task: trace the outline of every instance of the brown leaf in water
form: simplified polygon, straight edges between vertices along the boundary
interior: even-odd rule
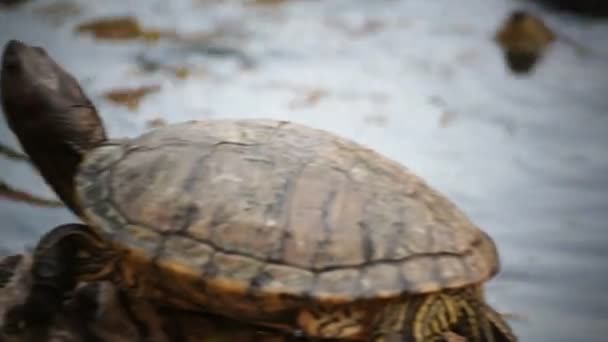
[[[514,11],[495,35],[495,39],[503,48],[532,51],[539,51],[545,48],[556,39],[555,33],[546,25],[540,17],[521,11]]]
[[[173,69],[173,71],[176,77],[180,79],[185,79],[189,77],[191,73],[190,69],[186,67],[177,67]]]
[[[76,31],[79,33],[92,33],[96,39],[117,40],[127,40],[142,39],[148,41],[156,41],[164,37],[169,37],[173,38],[177,35],[173,32],[163,31],[155,29],[147,29],[142,27],[136,18],[129,16],[100,18],[85,22],[77,26]]]
[[[531,71],[549,46],[556,38],[555,33],[538,17],[523,11],[514,11],[501,27],[499,28],[494,37],[495,42],[502,48],[506,62],[512,72],[519,74],[527,73]]]
[[[139,105],[142,98],[152,93],[159,91],[161,87],[158,85],[153,85],[149,86],[143,86],[136,88],[122,88],[109,91],[104,94],[104,97],[108,100],[121,105],[127,106],[131,110],[135,110]]]

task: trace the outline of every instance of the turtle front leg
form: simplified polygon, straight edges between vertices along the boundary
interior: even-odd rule
[[[390,304],[379,313],[372,328],[372,341],[377,342],[454,342],[458,341],[477,342],[516,342],[517,339],[504,319],[484,302],[481,289],[477,287],[445,291],[424,295],[412,296],[401,301]]]
[[[61,311],[65,296],[75,288],[79,281],[92,279],[99,280],[109,277],[112,269],[111,265],[116,253],[109,246],[95,231],[88,226],[80,224],[65,224],[52,229],[41,238],[34,251],[31,272],[31,287],[24,304],[14,307],[5,314],[5,322],[4,329],[9,333],[18,333],[26,329],[43,329],[51,324],[56,314]]]

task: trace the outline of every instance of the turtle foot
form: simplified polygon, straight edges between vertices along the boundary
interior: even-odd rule
[[[80,224],[65,224],[52,229],[41,238],[35,250],[30,274],[31,278],[31,285],[25,302],[8,310],[5,315],[4,332],[11,334],[17,334],[26,331],[43,331],[52,324],[55,318],[63,310],[63,304],[67,294],[71,293],[76,287],[78,280],[78,275],[75,271],[76,261],[79,253],[85,246],[91,236],[87,226]]]

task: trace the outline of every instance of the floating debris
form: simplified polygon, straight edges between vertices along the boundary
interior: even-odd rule
[[[156,118],[154,119],[148,120],[146,123],[147,128],[151,129],[156,128],[162,127],[167,125],[167,123],[164,119],[160,118]]]
[[[214,58],[233,58],[239,63],[242,69],[247,70],[254,68],[257,63],[252,57],[237,48],[226,46],[216,45],[213,43],[202,41],[197,41],[195,36],[176,38],[175,42],[177,46],[161,50],[160,54],[148,51],[140,53],[135,56],[135,61],[140,69],[145,72],[168,71],[172,73],[178,78],[184,78],[189,77],[193,74],[206,74],[204,67],[200,65],[184,65],[184,60],[194,55],[205,55]]]
[[[384,115],[380,114],[374,114],[372,115],[367,115],[363,117],[364,122],[370,125],[381,127],[386,126],[388,122],[388,118]]]
[[[47,207],[51,207],[55,208],[64,207],[64,205],[61,201],[49,199],[42,198],[24,191],[15,189],[10,186],[4,182],[0,180],[0,197],[10,200],[18,202],[22,202],[38,206]]]
[[[172,74],[179,79],[185,79],[191,76],[192,71],[189,67],[183,66],[174,66],[166,65],[156,60],[149,58],[142,54],[136,56],[136,63],[139,69],[144,72],[149,73],[160,71],[166,71]]]
[[[242,65],[244,69],[252,69],[255,65],[255,61],[243,52],[237,48],[213,44],[213,41],[226,36],[228,32],[223,29],[219,29],[208,32],[200,32],[182,35],[172,30],[165,30],[146,28],[139,23],[136,18],[129,16],[122,17],[102,18],[95,19],[81,24],[75,29],[79,33],[92,33],[96,39],[115,40],[143,40],[149,42],[156,42],[162,39],[166,39],[179,46],[179,49],[189,54],[194,53],[200,53],[213,56],[226,57],[236,57]],[[189,77],[190,73],[185,69],[174,69],[176,77],[181,78]]]
[[[208,43],[199,43],[188,38],[179,39],[185,45],[183,51],[187,53],[197,53],[207,55],[213,57],[228,58],[226,57],[234,58],[241,64],[242,69],[249,70],[255,68],[257,63],[253,58],[241,50],[240,49],[228,46],[215,45]]]
[[[523,11],[514,11],[497,33],[495,39],[503,50],[508,66],[514,73],[521,74],[530,72],[556,37],[552,30],[547,27],[541,19]]]
[[[439,118],[439,125],[441,128],[445,128],[449,126],[455,120],[457,116],[455,112],[447,110],[444,110],[441,114]]]
[[[190,69],[186,67],[176,67],[172,69],[176,77],[180,79],[185,79],[189,77],[191,73]]]
[[[1,143],[0,144],[0,155],[3,155],[8,158],[11,159],[23,161],[30,161],[29,157],[25,154],[18,151],[8,146]]]
[[[438,95],[431,95],[429,98],[429,103],[434,106],[438,107],[441,111],[439,118],[439,127],[444,128],[448,127],[456,118],[457,114],[453,111],[448,108],[448,105],[444,99]]]
[[[295,109],[314,106],[323,98],[328,96],[329,92],[327,90],[317,88],[306,91],[303,97],[297,98],[290,102],[289,107],[291,109]]]
[[[162,88],[158,85],[154,85],[150,86],[144,86],[136,88],[124,88],[112,90],[104,94],[104,97],[108,100],[121,105],[127,106],[131,110],[136,110],[138,107],[142,98],[152,93],[157,92]]]
[[[96,39],[115,40],[131,40],[140,39],[153,42],[157,41],[161,38],[174,38],[178,35],[174,32],[152,29],[147,29],[142,27],[136,18],[129,16],[122,16],[124,17],[102,18],[95,19],[78,25],[76,29],[77,33],[92,33]]]

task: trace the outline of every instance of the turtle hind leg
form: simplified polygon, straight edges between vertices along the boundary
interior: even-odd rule
[[[454,292],[459,314],[458,320],[453,330],[463,336],[475,336],[476,339],[470,338],[471,341],[490,342],[516,342],[518,340],[506,320],[485,301],[483,291],[481,287],[470,287]]]
[[[337,339],[357,340],[363,334],[366,320],[368,315],[365,311],[355,306],[346,305],[337,307],[325,307],[321,306],[300,311],[297,316],[297,324],[302,330],[303,335],[308,338]]]
[[[518,341],[518,339],[505,319],[500,313],[496,312],[493,308],[488,305],[487,304],[484,308],[486,318],[487,318],[495,342],[514,342]]]
[[[31,286],[25,302],[8,310],[5,316],[5,322],[4,329],[10,333],[18,333],[24,330],[39,329],[43,330],[53,322],[55,316],[61,311],[65,296],[75,288],[78,282],[86,277],[96,277],[101,279],[104,275],[98,272],[107,269],[105,262],[109,256],[109,248],[89,226],[78,224],[66,224],[55,227],[44,235],[38,243],[34,251],[31,269]]]
[[[423,295],[409,297],[404,300],[390,304],[380,312],[373,327],[373,341],[380,342],[448,342],[463,340],[469,342],[513,342],[517,341],[511,330],[502,317],[487,305],[484,301],[481,288],[474,287],[464,289],[450,290]]]

